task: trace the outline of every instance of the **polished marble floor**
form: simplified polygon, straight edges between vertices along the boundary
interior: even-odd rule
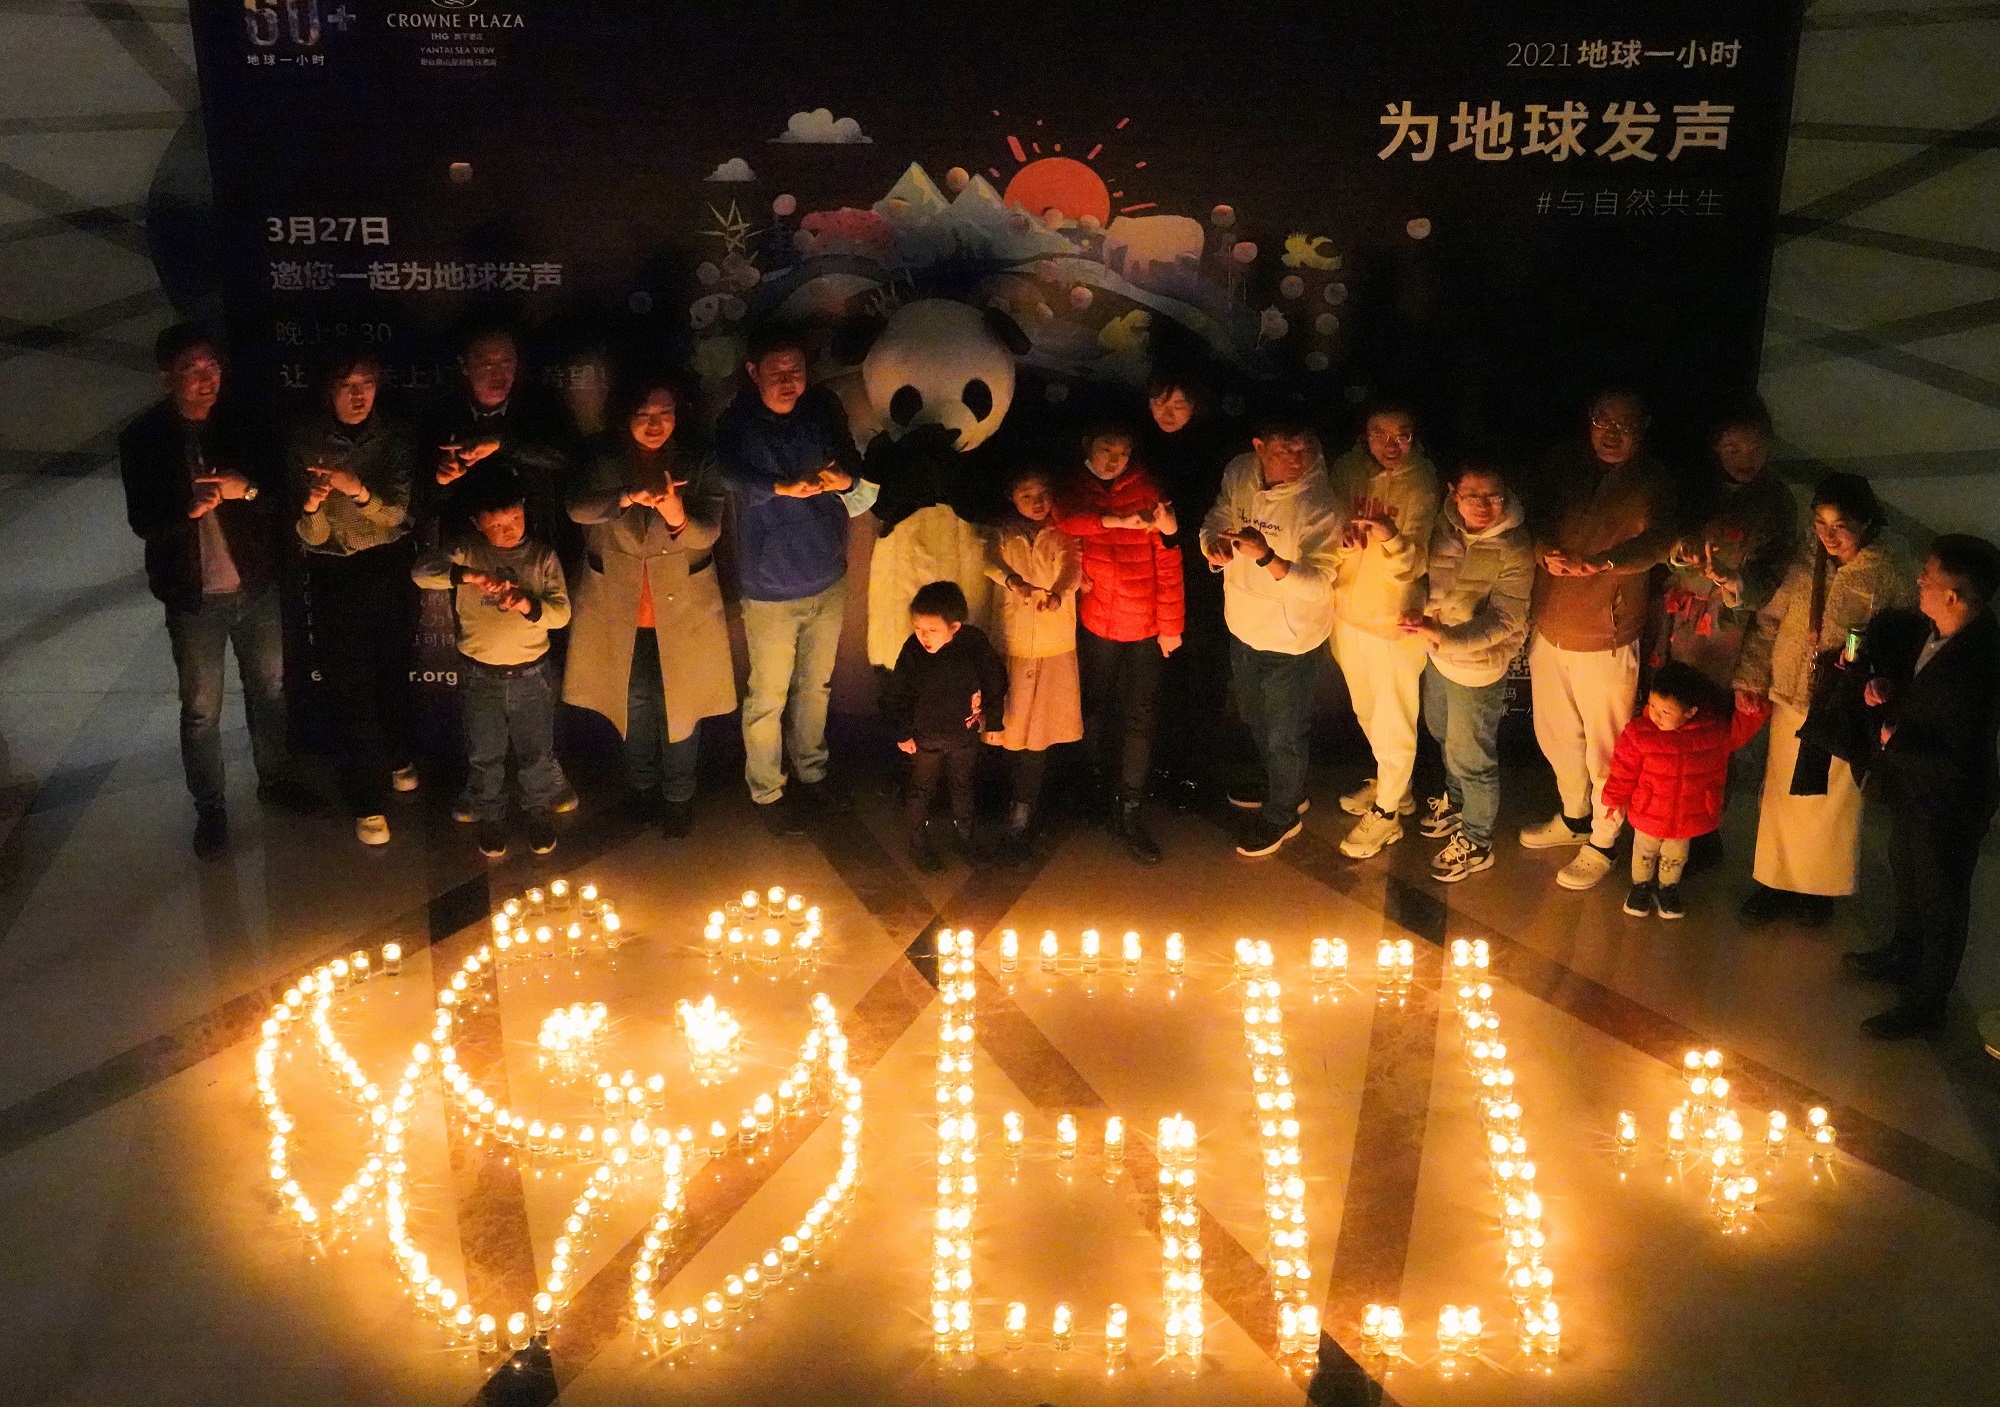
[[[1448,891],[1429,882],[1419,836],[1361,864],[1335,852],[1343,763],[1317,774],[1307,835],[1269,863],[1234,858],[1214,816],[1163,813],[1164,867],[1137,869],[1096,829],[1064,827],[1032,867],[912,871],[884,795],[864,784],[858,816],[793,842],[766,838],[728,777],[716,778],[695,837],[672,845],[588,803],[551,859],[483,864],[430,788],[401,808],[390,848],[363,852],[335,821],[262,816],[242,797],[232,857],[202,866],[189,858],[165,650],[148,601],[77,590],[72,618],[14,647],[4,700],[11,746],[42,759],[5,835],[1,900],[0,1325],[13,1401],[40,1403],[890,1402],[1950,1403],[2000,1394],[2000,1198],[1993,1085],[1974,1044],[1871,1046],[1853,1030],[1876,997],[1835,975],[1864,912],[1827,931],[1737,932],[1729,911],[1744,857],[1693,882],[1694,915],[1675,928],[1621,916],[1617,885],[1574,896],[1552,886],[1556,860],[1504,846],[1496,870]],[[633,1330],[630,1270],[663,1189],[659,1162],[634,1163],[572,1246],[571,1293],[544,1352],[464,1348],[403,1291],[378,1197],[314,1239],[276,1201],[253,1070],[260,1024],[288,986],[337,955],[401,944],[402,970],[341,991],[331,1021],[356,1061],[388,1090],[502,900],[561,874],[598,884],[625,921],[621,947],[504,963],[460,1027],[458,1059],[522,1114],[577,1124],[602,1113],[540,1060],[538,1026],[558,1006],[605,1003],[601,1069],[668,1075],[663,1125],[732,1120],[789,1065],[823,991],[843,1025],[864,1096],[858,1183],[813,1259],[696,1346],[650,1353]],[[466,1125],[430,1074],[415,1089],[406,1132],[408,1233],[440,1280],[504,1322],[540,1289],[593,1162],[512,1149]],[[840,1123],[814,1112],[781,1122],[767,1143],[687,1160],[685,1227],[659,1252],[658,1306],[692,1308],[795,1227],[840,1163]],[[940,925],[978,938],[971,1101],[981,1129],[970,1240],[971,1350],[941,1356],[932,1346]],[[1562,1329],[1559,1354],[1524,1354],[1452,940],[1481,940],[1536,1181]],[[1318,1352],[1281,1352],[1244,979],[1233,947],[1242,936],[1270,943],[1297,1118],[1308,1302],[1324,1316]],[[1171,1114],[1194,1120],[1206,1330],[1200,1358],[1167,1357],[1155,1129]],[[1720,1047],[1760,1184],[1757,1209],[1724,1223],[1707,1172],[1666,1155],[1667,1111],[1687,1097],[1681,1054]],[[290,1173],[322,1210],[369,1152],[368,1127],[302,1038],[288,1038],[274,1081],[293,1121]],[[705,917],[741,891],[777,883],[824,909],[826,950],[815,964],[735,962],[707,951]],[[672,1008],[711,992],[744,1023],[738,1069],[708,1086],[694,1080]],[[35,531],[115,553],[101,520],[115,487],[86,476]],[[1816,1105],[1839,1130],[1831,1159],[1761,1155],[1767,1110],[1787,1110],[1798,1134]],[[1435,1331],[1442,1305],[1481,1307],[1481,1352],[1442,1358]],[[1400,1355],[1372,1352],[1360,1329],[1367,1304],[1396,1305],[1408,1325]],[[1312,940],[1347,942],[1347,974],[1315,981]],[[1545,801],[1543,777],[1510,772],[1512,820]],[[1380,941],[1410,941],[1406,979],[1378,970]],[[1129,1349],[1105,1352],[1110,1304],[1129,1311]],[[1112,1114],[1130,1130],[1123,1159],[1107,1162],[1102,1130]],[[1083,928],[1105,935],[1101,970],[1080,972]],[[1054,1345],[1055,1305],[1073,1308],[1074,1345]],[[238,715],[230,753],[239,794],[248,770]],[[1619,1152],[1619,1113],[1637,1115],[1640,1147]],[[1026,1306],[1025,1346],[1008,1345],[1010,1303]],[[1185,934],[1185,970],[1167,970],[1168,933]],[[1037,956],[1044,930],[1060,935],[1056,972]],[[1142,937],[1137,973],[1124,971],[1124,932]],[[1074,1157],[1060,1154],[1061,1117],[1080,1130]],[[1021,1151],[1007,1153],[1007,1114],[1021,1116]]]

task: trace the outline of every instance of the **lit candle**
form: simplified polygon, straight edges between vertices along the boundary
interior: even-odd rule
[[[1058,1157],[1069,1159],[1074,1157],[1076,1150],[1078,1133],[1075,1119],[1071,1114],[1065,1113],[1057,1120]]]
[[[1027,1311],[1025,1304],[1020,1302],[1009,1302],[1005,1315],[1004,1326],[1006,1346],[1010,1349],[1017,1350],[1023,1347],[1025,1342]]]
[[[1767,1152],[1773,1155],[1782,1154],[1786,1142],[1788,1130],[1788,1119],[1783,1111],[1774,1110],[1769,1113],[1766,1141]]]
[[[1024,1128],[1022,1115],[1015,1111],[1007,1111],[1003,1117],[1006,1144],[1009,1154],[1018,1154],[1024,1141]]]
[[[1082,935],[1081,944],[1081,970],[1086,973],[1093,973],[1098,970],[1101,951],[1101,937],[1095,929],[1086,929]]]
[[[1122,937],[1122,953],[1126,975],[1134,975],[1138,973],[1142,952],[1141,938],[1136,931],[1127,931]]]
[[[1119,1116],[1113,1115],[1107,1118],[1104,1139],[1105,1157],[1108,1162],[1116,1162],[1124,1157],[1125,1137],[1123,1119]]]
[[[1057,970],[1059,947],[1057,937],[1053,931],[1045,931],[1040,943],[1040,959],[1042,972],[1053,972]]]
[[[1165,958],[1169,974],[1177,976],[1185,974],[1185,944],[1183,936],[1178,932],[1171,932],[1165,941]]]
[[[1055,1306],[1052,1324],[1055,1346],[1058,1350],[1067,1351],[1071,1346],[1073,1337],[1071,1308],[1065,1301]]]
[[[384,945],[381,951],[383,970],[385,974],[392,977],[399,974],[402,958],[402,950],[400,944],[391,942]]]
[[[1123,1355],[1127,1348],[1128,1314],[1123,1304],[1113,1303],[1109,1308],[1106,1325],[1106,1348],[1109,1355],[1115,1357]]]
[[[1403,1318],[1399,1308],[1394,1305],[1383,1308],[1381,1324],[1381,1335],[1384,1351],[1391,1354],[1400,1354],[1404,1335],[1404,1327]]]
[[[1017,932],[1011,929],[1006,929],[1001,933],[1000,948],[1000,967],[1003,972],[1013,972],[1016,968],[1019,955],[1019,940]]]
[[[1298,1314],[1298,1329],[1301,1351],[1310,1354],[1316,1354],[1319,1350],[1321,1334],[1320,1312],[1316,1306],[1307,1305],[1300,1307]]]

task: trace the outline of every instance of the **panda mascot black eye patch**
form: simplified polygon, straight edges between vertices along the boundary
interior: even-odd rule
[[[889,414],[892,421],[899,426],[908,427],[922,411],[924,404],[924,397],[915,387],[907,384],[897,390],[892,397],[889,406]]]
[[[966,382],[962,394],[962,401],[977,419],[984,420],[991,413],[994,403],[994,399],[991,389],[983,379],[974,378]]]

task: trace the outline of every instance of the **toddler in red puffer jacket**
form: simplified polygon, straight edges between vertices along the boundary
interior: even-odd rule
[[[1624,811],[1633,828],[1632,884],[1622,908],[1626,914],[1642,918],[1656,911],[1662,919],[1679,919],[1686,913],[1679,886],[1691,839],[1716,829],[1720,822],[1730,755],[1754,737],[1768,715],[1769,704],[1738,705],[1732,717],[1729,697],[1690,666],[1677,662],[1662,665],[1652,679],[1644,712],[1628,724],[1619,737],[1601,796],[1605,808]]]

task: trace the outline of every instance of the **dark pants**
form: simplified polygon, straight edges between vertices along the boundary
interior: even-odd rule
[[[628,685],[627,716],[624,750],[628,779],[634,790],[646,796],[658,788],[667,803],[676,805],[691,802],[696,792],[699,732],[698,728],[679,742],[669,741],[657,632],[652,628],[637,628]]]
[[[1037,803],[1045,780],[1048,754],[1046,750],[1034,751],[1023,749],[1009,753],[1009,800],[1012,805],[1025,806],[1032,810]]]
[[[1085,730],[1084,745],[1094,770],[1101,776],[1114,776],[1120,798],[1135,801],[1145,796],[1154,737],[1156,704],[1163,662],[1156,637],[1126,643],[1106,639],[1080,628],[1077,639]]]
[[[1296,821],[1305,790],[1314,699],[1324,649],[1317,647],[1296,655],[1256,650],[1231,637],[1230,658],[1239,713],[1251,735],[1266,776],[1267,794],[1259,815],[1266,823],[1288,827]]]
[[[180,742],[187,787],[198,809],[222,808],[225,797],[220,731],[225,692],[225,651],[234,648],[243,689],[253,755],[260,782],[277,780],[284,763],[285,712],[280,594],[274,586],[251,598],[238,593],[205,597],[198,609],[189,613],[168,608],[166,622],[178,675],[180,702]]]
[[[1217,782],[1225,760],[1219,742],[1230,734],[1226,719],[1231,670],[1229,632],[1224,624],[1220,581],[1197,552],[1185,569],[1187,618],[1181,647],[1163,661],[1163,688],[1173,705],[1159,719],[1158,750],[1163,768],[1178,782],[1206,786]]]
[[[934,747],[919,741],[917,752],[911,757],[912,769],[906,800],[906,822],[913,831],[925,825],[929,818],[941,774],[948,783],[952,819],[971,822],[974,812],[974,781],[981,746],[976,742],[947,747]]]
[[[463,655],[459,659],[461,695],[469,768],[466,798],[481,823],[506,819],[505,778],[510,741],[514,755],[523,809],[532,814],[550,813],[565,784],[553,750],[555,694],[553,669],[547,658],[530,665],[507,667],[488,666]]]
[[[1890,945],[1899,968],[1909,976],[1909,1001],[1941,1017],[1958,973],[1968,938],[1973,879],[1981,843],[1992,816],[1944,818],[1918,805],[1897,804],[1890,833],[1890,862],[1894,888],[1894,925]]]
[[[379,814],[386,808],[390,769],[410,764],[415,758],[414,713],[410,683],[417,594],[410,577],[413,542],[409,537],[347,556],[307,553],[307,582],[314,640],[338,749],[338,774],[344,800],[356,817]]]

